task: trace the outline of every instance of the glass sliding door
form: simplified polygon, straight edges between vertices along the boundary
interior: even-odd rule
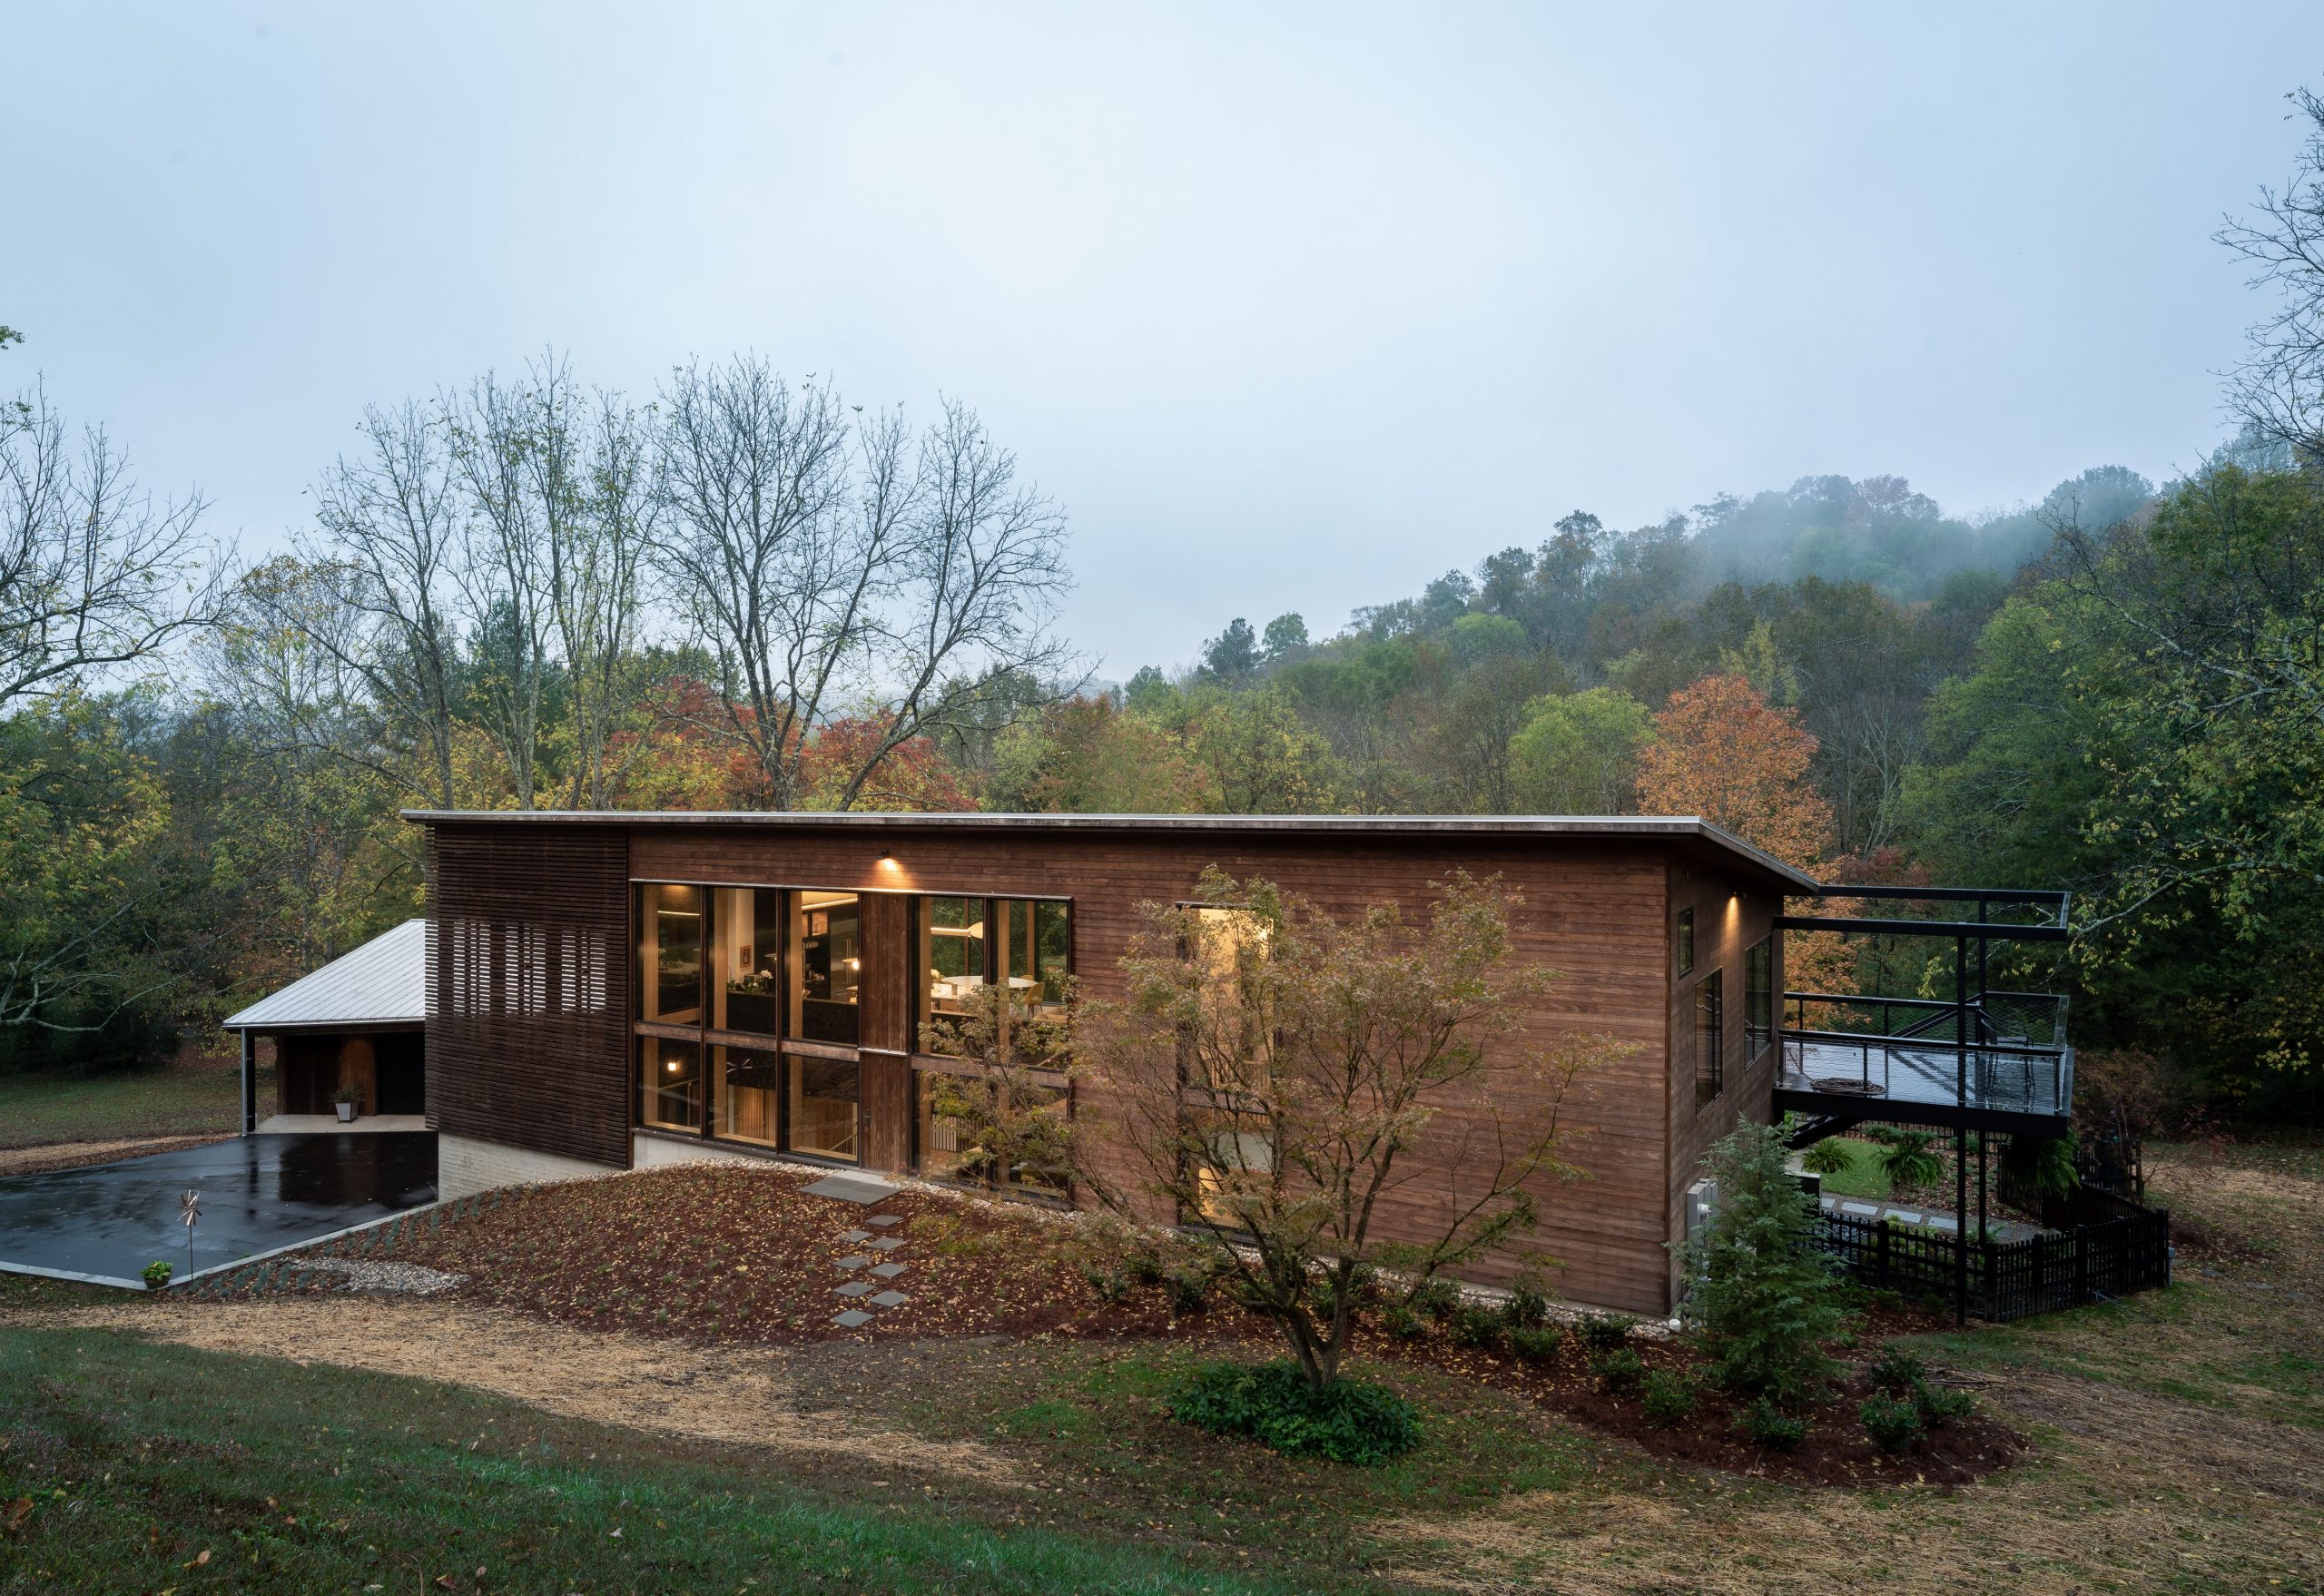
[[[860,1069],[855,1061],[790,1056],[784,1059],[788,1079],[788,1146],[791,1150],[850,1161],[860,1161],[859,1125]]]
[[[715,890],[711,987],[712,1028],[773,1037],[782,1034],[783,942],[785,916],[783,892],[775,889],[724,888]]]
[[[705,895],[700,887],[645,883],[638,888],[638,922],[640,934],[639,1019],[661,1023],[694,1024],[701,1023]]]
[[[792,958],[792,994],[787,1034],[798,1039],[852,1046],[858,1042],[862,955],[860,905],[856,894],[806,891],[794,893],[791,918]]]
[[[717,1045],[712,1049],[714,1066],[719,1077],[717,1135],[722,1138],[771,1147],[780,1146],[779,1128],[783,1060],[774,1051]]]
[[[698,1133],[702,1127],[701,1050],[698,1042],[657,1037],[638,1038],[639,1118],[646,1126]]]

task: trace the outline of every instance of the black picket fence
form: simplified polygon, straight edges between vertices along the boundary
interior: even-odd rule
[[[2168,1285],[2171,1267],[2168,1211],[2140,1208],[2101,1222],[2012,1242],[1972,1241],[1966,1246],[1969,1307],[1976,1316],[2000,1323]],[[1818,1220],[1818,1242],[1852,1279],[1876,1289],[1894,1289],[1911,1298],[1934,1298],[1948,1307],[1954,1301],[1960,1244],[1956,1238],[1841,1215],[1825,1215]]]

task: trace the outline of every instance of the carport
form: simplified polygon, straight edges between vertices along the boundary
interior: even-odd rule
[[[383,1133],[425,1128],[425,920],[414,918],[361,945],[227,1019],[222,1028],[241,1034],[242,1049],[244,1131],[326,1130],[335,1123],[334,1098],[343,1088],[359,1094],[354,1130]],[[274,1101],[262,1112],[256,1095],[255,1043],[271,1037],[276,1055]]]
[[[430,1132],[251,1135],[139,1158],[0,1179],[0,1268],[135,1286],[141,1271],[153,1261],[170,1262],[178,1278],[328,1236],[436,1200],[436,1138]],[[190,1254],[180,1198],[190,1188],[202,1194]]]

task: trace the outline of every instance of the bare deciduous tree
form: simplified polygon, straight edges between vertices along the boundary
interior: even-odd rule
[[[2250,286],[2277,291],[2278,307],[2248,330],[2249,353],[2230,377],[2230,405],[2265,438],[2289,445],[2310,463],[2324,458],[2324,97],[2304,87],[2286,96],[2307,123],[2305,141],[2292,175],[2280,190],[2262,188],[2254,217],[2226,217],[2215,239],[2256,269]]]
[[[132,481],[125,460],[100,429],[87,431],[77,452],[71,445],[64,419],[37,389],[26,396],[0,402],[0,712],[26,697],[53,696],[102,672],[150,657],[185,631],[208,624],[221,594],[216,565],[197,527],[205,505],[197,494],[158,505]]]
[[[853,805],[887,757],[916,737],[976,728],[1000,696],[1018,703],[1025,676],[1052,680],[1068,667],[1068,654],[1047,629],[1066,584],[1063,518],[1048,500],[1018,481],[1014,456],[993,443],[972,410],[948,402],[940,420],[915,439],[892,411],[858,421],[829,381],[793,387],[753,356],[714,366],[681,368],[665,388],[658,464],[668,526],[655,546],[664,585],[697,640],[718,660],[722,688],[704,729],[747,752],[763,779],[763,801],[779,810],[798,807],[806,794],[802,771],[817,729],[839,714],[862,714],[878,727],[829,787],[836,808]]]

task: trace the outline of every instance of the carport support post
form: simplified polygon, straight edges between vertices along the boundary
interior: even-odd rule
[[[241,1084],[242,1134],[249,1135],[254,1132],[256,1121],[255,1075],[253,1064],[253,1045],[251,1034],[246,1029],[240,1032],[241,1043]]]

